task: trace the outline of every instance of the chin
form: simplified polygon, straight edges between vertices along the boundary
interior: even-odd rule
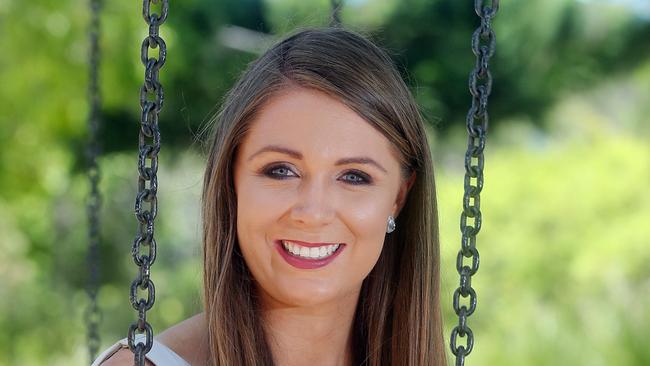
[[[289,287],[283,290],[284,299],[287,304],[304,307],[315,306],[330,303],[335,303],[346,304],[343,306],[354,306],[357,302],[363,282],[363,279],[353,285],[352,282],[347,281],[327,284],[328,286],[323,285],[320,290],[312,287],[300,286]],[[305,281],[307,284],[309,281]]]
[[[341,293],[342,288],[337,288],[333,282],[324,283],[319,279],[285,279],[281,288],[276,288],[278,298],[275,299],[287,305],[299,307],[309,307],[333,301],[337,299]]]

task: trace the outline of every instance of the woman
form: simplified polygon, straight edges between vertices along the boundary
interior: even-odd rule
[[[276,365],[280,366],[361,365],[445,365],[439,298],[439,247],[434,179],[430,152],[422,120],[412,96],[387,55],[364,37],[341,28],[303,30],[281,41],[252,63],[228,95],[216,119],[210,143],[203,190],[204,294],[205,311],[161,333],[148,357],[157,366],[188,365]],[[104,365],[133,365],[132,353],[118,344],[98,358]]]

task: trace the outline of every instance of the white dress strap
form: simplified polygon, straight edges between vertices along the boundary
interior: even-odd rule
[[[189,366],[191,365],[169,348],[163,344],[154,339],[152,348],[146,355],[146,359],[151,362],[156,366]],[[99,366],[114,354],[124,348],[128,348],[128,339],[124,338],[113,345],[100,354],[92,364],[91,366]],[[144,342],[145,337],[144,334],[137,334],[136,336],[135,343],[139,343]]]

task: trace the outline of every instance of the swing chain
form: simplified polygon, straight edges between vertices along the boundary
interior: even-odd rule
[[[159,34],[159,27],[167,18],[169,5],[167,0],[143,0],[143,18],[149,26],[149,34],[144,40],[141,47],[141,61],[145,67],[144,80],[139,100],[142,111],[141,118],[141,126],[139,132],[138,177],[138,192],[135,200],[134,213],[139,223],[138,232],[132,246],[132,257],[139,270],[137,277],[132,283],[130,289],[130,301],[134,309],[138,311],[138,320],[129,326],[128,337],[128,346],[134,354],[135,365],[143,366],[146,354],[150,351],[153,345],[153,330],[146,318],[146,312],[153,307],[155,300],[155,286],[150,277],[150,267],[156,259],[157,247],[154,237],[154,221],[157,215],[157,197],[158,183],[157,179],[158,163],[158,154],[160,150],[160,133],[158,123],[159,113],[163,105],[164,94],[162,85],[159,80],[159,71],[166,61],[166,44]],[[153,13],[151,4],[160,4],[160,13]],[[135,343],[136,334],[144,334],[144,341]],[[157,58],[150,54],[150,50],[159,49]]]
[[[88,168],[88,176],[90,187],[90,191],[87,203],[87,216],[89,221],[87,262],[88,266],[89,278],[86,291],[89,297],[90,302],[84,313],[84,318],[87,325],[87,337],[89,358],[92,363],[99,349],[100,339],[98,330],[101,317],[97,302],[99,268],[98,257],[100,234],[99,212],[101,207],[101,197],[99,191],[100,172],[97,162],[97,158],[100,152],[98,137],[100,122],[99,110],[100,98],[98,85],[99,53],[99,14],[101,6],[100,0],[90,0],[90,25],[89,36],[90,40],[89,59],[90,68],[89,73],[89,86],[88,91],[90,108],[88,117],[89,137],[89,142],[86,153]]]
[[[456,357],[456,366],[463,366],[465,357],[471,353],[474,345],[474,338],[472,330],[467,324],[468,317],[472,315],[476,309],[477,301],[477,295],[471,284],[471,278],[478,271],[480,259],[476,244],[476,235],[480,232],[482,221],[482,215],[480,209],[480,194],[483,187],[484,151],[488,126],[488,100],[492,87],[492,78],[489,68],[489,60],[495,52],[496,39],[495,34],[491,26],[491,21],[498,11],[499,0],[491,0],[489,5],[484,5],[485,0],[475,0],[475,10],[481,21],[480,25],[473,34],[471,44],[473,53],[477,56],[475,67],[469,74],[469,90],[472,96],[472,103],[467,115],[466,124],[468,135],[468,144],[464,162],[465,168],[463,206],[460,221],[460,229],[462,234],[461,247],[457,255],[456,268],[460,276],[460,283],[453,295],[453,308],[460,322],[452,330],[450,340],[451,351]],[[457,337],[466,338],[466,345],[457,345]],[[469,297],[468,304],[461,304],[461,297],[465,299]],[[471,266],[464,262],[465,258],[471,258]],[[468,218],[474,221],[468,222]]]
[[[332,27],[340,27],[341,25],[340,12],[343,5],[343,0],[330,0],[331,13],[330,16],[330,22],[329,26]]]

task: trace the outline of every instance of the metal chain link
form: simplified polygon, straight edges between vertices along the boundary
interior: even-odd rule
[[[330,20],[330,27],[337,27],[341,26],[340,11],[342,7],[343,0],[330,0],[331,11]]]
[[[489,68],[489,60],[495,52],[495,34],[491,27],[491,21],[498,11],[499,0],[489,0],[489,5],[483,5],[485,0],[474,0],[475,13],[480,17],[481,23],[472,36],[472,50],[476,57],[475,67],[469,74],[469,90],[472,96],[472,104],[467,114],[466,123],[468,134],[468,145],[465,157],[465,167],[463,209],[460,220],[460,228],[462,235],[461,248],[457,256],[456,267],[460,277],[460,284],[453,294],[453,308],[460,322],[453,328],[450,338],[450,345],[452,352],[456,357],[456,366],[463,366],[465,357],[471,353],[474,345],[474,339],[473,332],[467,324],[468,317],[472,315],[476,309],[477,301],[477,295],[471,284],[471,278],[479,269],[479,253],[476,247],[476,236],[480,230],[482,222],[482,217],[480,209],[480,193],[483,187],[484,151],[488,126],[488,98],[491,92],[492,78]],[[466,345],[457,345],[458,337],[466,338]],[[469,297],[468,304],[461,304],[461,297],[465,299]],[[471,266],[464,262],[465,258],[471,258]],[[474,221],[468,223],[468,218]]]
[[[154,263],[156,256],[156,242],[154,238],[154,221],[157,215],[157,188],[158,154],[160,150],[160,133],[158,125],[159,113],[163,105],[163,88],[158,79],[160,69],[166,62],[166,44],[159,34],[159,27],[166,20],[168,13],[168,0],[143,0],[143,18],[149,26],[149,34],[144,40],[141,47],[141,61],[145,67],[144,82],[140,92],[141,118],[141,127],[139,132],[138,181],[138,192],[136,196],[134,211],[139,224],[139,230],[132,247],[133,260],[139,268],[139,272],[130,289],[130,300],[134,309],[138,311],[138,320],[131,324],[128,333],[128,346],[134,354],[134,365],[143,366],[146,354],[151,350],[153,343],[153,330],[146,318],[146,312],[153,307],[155,300],[155,286],[150,277],[150,266]],[[143,342],[134,343],[136,334],[144,334],[145,338]],[[160,13],[152,13],[152,4],[160,4]],[[151,56],[148,51],[158,49],[158,57]],[[140,288],[145,294],[138,294]]]
[[[89,139],[86,152],[88,168],[87,172],[89,181],[90,190],[87,205],[88,229],[88,250],[86,258],[89,276],[86,291],[89,298],[89,304],[84,313],[84,318],[87,328],[87,335],[88,353],[91,364],[95,358],[99,349],[100,341],[98,330],[101,317],[97,302],[98,285],[99,259],[98,255],[100,230],[99,213],[101,205],[101,198],[98,187],[100,178],[100,173],[97,161],[100,150],[98,139],[100,124],[99,108],[100,104],[100,98],[98,85],[99,47],[98,43],[100,26],[99,14],[101,5],[99,0],[89,0],[90,10],[89,38],[90,42],[89,55],[89,85],[88,89],[89,105],[89,112],[87,121],[89,132]]]

